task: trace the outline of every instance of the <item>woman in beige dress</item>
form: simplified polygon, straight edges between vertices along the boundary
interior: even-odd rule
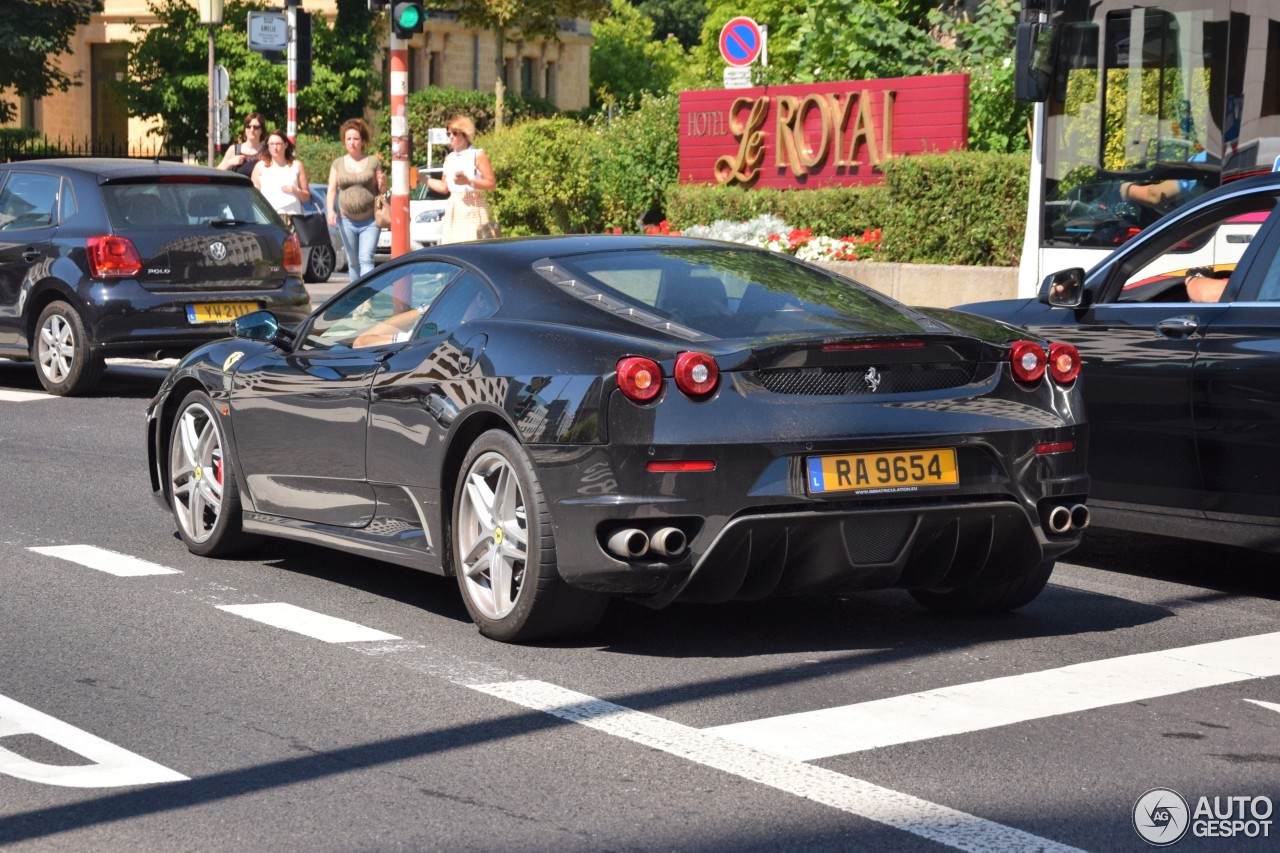
[[[484,193],[496,188],[496,180],[491,163],[484,151],[471,145],[476,132],[473,121],[465,116],[456,116],[447,124],[451,150],[444,160],[442,178],[428,178],[429,189],[441,193],[447,192],[450,197],[445,213],[441,239],[442,244],[480,239],[491,235],[491,216]]]

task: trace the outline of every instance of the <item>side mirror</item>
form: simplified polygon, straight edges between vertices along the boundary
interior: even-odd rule
[[[1048,97],[1054,69],[1054,58],[1055,26],[1033,21],[1022,21],[1017,26],[1015,44],[1015,67],[1014,98],[1019,101],[1044,102]]]
[[[232,326],[232,333],[234,337],[263,342],[282,348],[290,342],[290,337],[286,331],[281,328],[278,319],[268,310],[259,310],[235,319]]]
[[[1039,301],[1054,307],[1079,307],[1083,300],[1085,271],[1081,268],[1072,268],[1054,273],[1047,277],[1042,284],[1039,296]]]

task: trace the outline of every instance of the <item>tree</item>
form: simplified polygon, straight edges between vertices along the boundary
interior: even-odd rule
[[[612,13],[593,27],[594,40],[590,61],[591,106],[595,108],[606,102],[628,104],[636,100],[641,93],[662,94],[670,89],[685,62],[684,50],[675,38],[654,41],[654,23],[627,0],[612,0]]]
[[[657,40],[662,41],[669,36],[674,36],[685,50],[691,50],[699,44],[701,28],[708,12],[706,0],[641,0],[635,7],[654,21],[654,32]]]
[[[498,79],[504,79],[504,55],[506,39],[510,36],[530,40],[539,38],[556,39],[559,31],[558,19],[581,17],[597,21],[609,11],[609,0],[458,0],[457,9],[460,20],[465,24],[493,32],[496,38],[495,71]]]
[[[121,84],[131,115],[159,118],[170,145],[201,151],[205,146],[208,124],[208,38],[206,28],[200,25],[196,6],[186,0],[148,0],[158,23],[153,28],[133,27],[142,36],[128,49],[128,78]],[[299,129],[314,134],[335,134],[344,119],[361,115],[372,91],[381,83],[372,65],[372,20],[365,0],[338,0],[338,21],[344,24],[338,33],[318,16],[313,18],[312,84],[298,92]],[[262,112],[273,126],[285,127],[287,99],[287,70],[247,48],[247,12],[269,9],[269,0],[227,0],[222,27],[215,30],[216,61],[229,70],[232,115]]]
[[[91,14],[102,10],[102,0],[6,0],[4,13],[0,18],[0,43],[5,47],[0,53],[0,92],[10,88],[20,97],[41,98],[55,91],[66,91],[73,85],[79,85],[79,81],[64,72],[55,62],[58,57],[70,51],[70,39],[77,28],[89,22]],[[0,100],[0,123],[12,121],[15,115],[15,106],[7,100]]]

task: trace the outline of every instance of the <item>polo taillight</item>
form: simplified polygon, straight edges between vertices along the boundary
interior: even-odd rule
[[[1017,380],[1027,383],[1038,382],[1043,376],[1046,369],[1047,357],[1044,348],[1034,342],[1022,340],[1014,342],[1010,349],[1010,359],[1012,372]]]
[[[626,396],[636,402],[647,402],[657,397],[662,387],[662,372],[660,366],[653,360],[641,357],[627,357],[618,361],[616,368],[616,376],[619,389]]]
[[[132,241],[126,237],[115,235],[89,236],[86,241],[87,257],[91,278],[112,278],[136,276],[142,269],[141,257]]]
[[[287,235],[284,244],[284,266],[287,274],[302,275],[304,268],[301,248],[297,235],[292,233]]]

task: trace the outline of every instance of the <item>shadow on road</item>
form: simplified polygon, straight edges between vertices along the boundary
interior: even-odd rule
[[[1099,569],[1204,588],[1225,593],[1280,600],[1280,555],[1206,542],[1090,527],[1086,532],[1081,546],[1066,556],[1065,561]]]

